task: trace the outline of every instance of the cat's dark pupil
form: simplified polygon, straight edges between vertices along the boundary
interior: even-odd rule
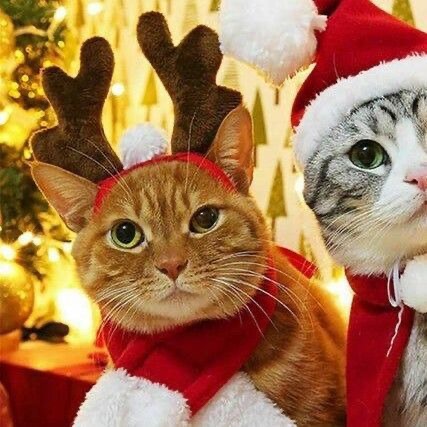
[[[209,229],[210,228],[214,225],[217,220],[218,216],[218,213],[216,209],[212,208],[207,208],[200,210],[195,216],[195,220],[199,226],[205,229]]]
[[[134,240],[136,232],[136,229],[134,224],[130,222],[124,222],[119,224],[116,228],[116,236],[117,240],[124,244],[129,244]]]
[[[365,141],[361,141],[354,146],[352,156],[355,161],[366,167],[371,167],[378,166],[383,163],[384,157],[385,156],[384,151],[380,145],[374,141],[367,140]]]

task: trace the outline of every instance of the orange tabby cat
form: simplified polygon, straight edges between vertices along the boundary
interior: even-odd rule
[[[248,192],[252,177],[253,147],[250,116],[242,105],[230,113],[221,125],[208,156],[232,178],[239,192],[229,192],[208,174],[194,165],[175,161],[150,165],[130,172],[107,195],[99,212],[93,214],[97,185],[60,168],[40,162],[32,163],[33,176],[47,198],[59,212],[70,227],[78,231],[73,251],[81,281],[91,297],[100,304],[105,317],[128,331],[155,332],[205,319],[224,318],[245,309],[264,279],[269,255],[273,257],[280,289],[277,307],[263,340],[244,367],[256,386],[275,402],[300,426],[340,426],[344,424],[344,389],[343,378],[344,328],[339,314],[322,290],[294,269],[275,247],[262,214]]]

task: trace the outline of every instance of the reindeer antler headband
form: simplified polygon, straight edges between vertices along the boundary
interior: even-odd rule
[[[148,12],[140,17],[137,29],[137,37],[142,50],[158,74],[173,102],[175,117],[173,133],[171,143],[173,153],[189,151],[203,153],[208,150],[222,121],[228,113],[238,106],[242,100],[240,93],[216,84],[216,76],[222,60],[218,38],[214,31],[204,26],[198,26],[189,33],[177,47],[173,45],[165,18],[160,13]],[[109,90],[114,67],[114,60],[111,48],[107,41],[100,37],[93,37],[82,45],[80,71],[74,79],[57,67],[50,67],[43,71],[42,81],[45,92],[57,116],[58,123],[55,127],[35,133],[31,142],[36,160],[55,165],[94,182],[99,182],[120,172],[124,167],[105,137],[101,120],[102,109]]]

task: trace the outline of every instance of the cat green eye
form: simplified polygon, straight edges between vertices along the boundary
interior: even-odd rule
[[[132,249],[139,245],[139,244],[143,242],[145,237],[141,229],[134,223],[131,221],[125,220],[115,224],[110,232],[111,240],[115,246],[124,249]]]
[[[219,210],[213,207],[205,207],[198,210],[192,217],[190,221],[190,231],[194,233],[204,233],[212,229],[216,224],[218,220],[219,216]]]
[[[382,146],[378,143],[374,141],[370,140],[361,140],[352,147],[349,153],[349,157],[352,163],[356,166],[362,169],[374,169],[379,167],[385,164],[388,160],[388,156],[386,152]]]

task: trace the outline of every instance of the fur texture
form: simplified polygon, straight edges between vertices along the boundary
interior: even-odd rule
[[[280,0],[223,0],[220,9],[220,39],[222,52],[254,66],[276,85],[282,84],[286,78],[294,75],[298,70],[311,64],[317,47],[315,31],[323,31],[326,27],[326,16],[319,16],[313,0],[286,1]]]
[[[242,101],[242,95],[238,92],[216,84],[216,75],[221,64],[222,58],[217,34],[211,29],[202,25],[195,28],[182,40],[178,46],[174,46],[166,21],[162,14],[155,12],[149,12],[141,15],[137,29],[137,37],[142,51],[152,65],[169,94],[174,105],[175,120],[171,143],[173,153],[184,152],[189,150],[205,154],[211,144],[219,126],[228,113],[239,105]]]
[[[163,386],[151,383],[143,379],[130,377],[122,370],[106,372],[89,393],[72,427],[115,427],[120,423],[128,427],[138,427],[142,425],[147,425],[151,427],[171,427],[171,420],[175,420],[174,427],[216,427],[220,426],[235,427],[259,427],[267,425],[278,427],[294,427],[295,425],[291,420],[283,415],[282,411],[260,392],[256,390],[249,377],[243,373],[237,373],[197,415],[190,419],[190,412],[185,401],[180,394],[167,389]]]
[[[49,67],[42,72],[42,78],[43,88],[57,116],[58,124],[54,127],[36,132],[31,139],[31,144],[35,159],[39,161],[55,165],[96,183],[123,168],[121,162],[108,142],[105,137],[101,120],[102,110],[109,88],[114,68],[114,59],[112,49],[106,40],[100,37],[93,37],[85,42],[82,47],[80,57],[80,69],[76,77],[72,78],[58,67]]]
[[[80,409],[72,427],[114,427],[120,425],[128,427],[138,427],[143,424],[152,427],[170,427],[169,420],[174,419],[176,427],[188,427],[190,414],[183,396],[176,392],[172,391],[161,385],[152,383],[142,378],[129,377],[124,370],[118,370],[104,373],[93,388],[89,392],[85,402]]]
[[[419,298],[421,292],[425,293],[426,277],[425,264],[415,260],[427,252],[427,214],[426,209],[427,193],[410,178],[412,172],[427,166],[427,89],[406,90],[375,99],[357,106],[317,145],[317,149],[307,162],[305,170],[305,199],[316,215],[328,248],[337,261],[344,265],[354,274],[367,275],[389,274],[397,262],[403,270],[402,281],[404,298]],[[401,367],[400,373],[391,392],[385,416],[385,426],[425,426],[427,414],[427,393],[425,387],[427,379],[427,317],[419,313]],[[358,141],[374,140],[381,145],[387,154],[386,162],[370,170],[358,167],[351,160],[351,151]],[[426,307],[413,304],[422,311]]]

